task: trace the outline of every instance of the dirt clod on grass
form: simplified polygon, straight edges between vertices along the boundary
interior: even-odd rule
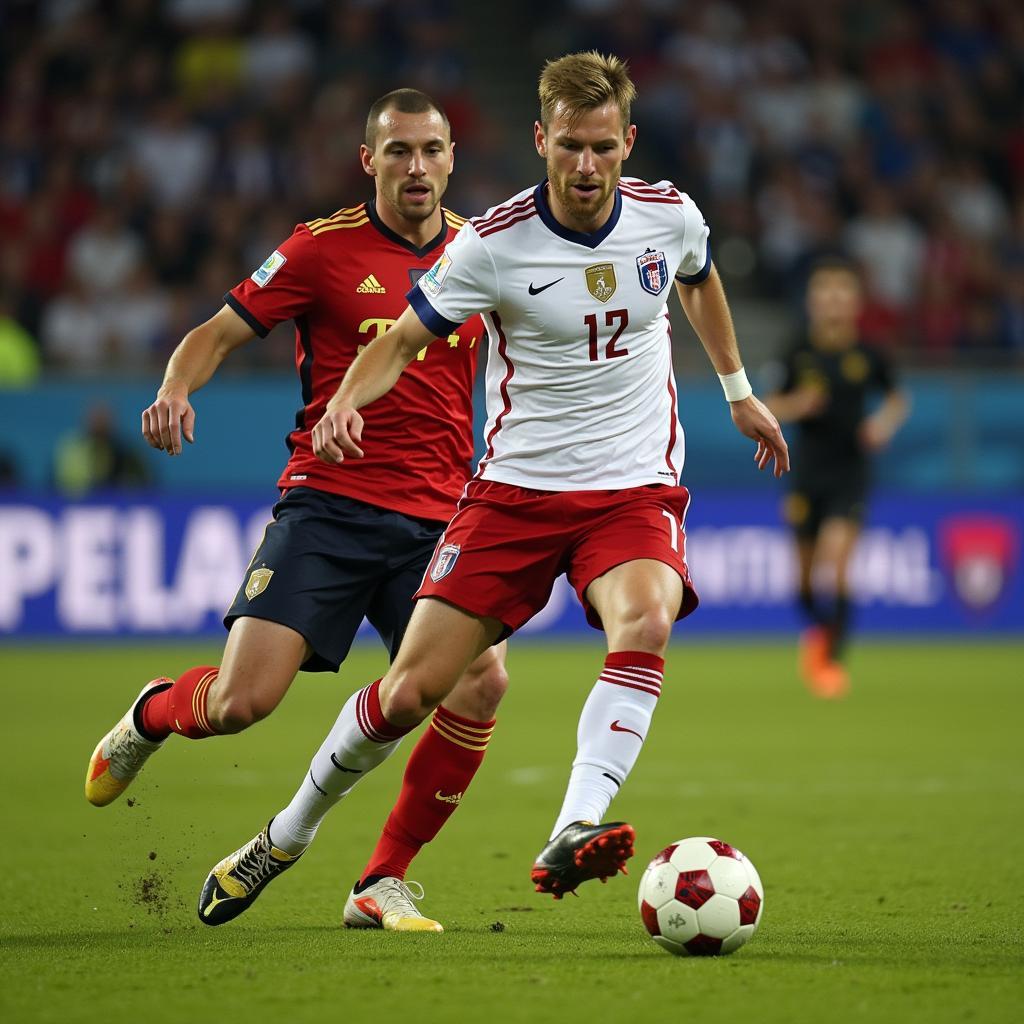
[[[134,902],[145,909],[149,914],[165,915],[170,907],[170,899],[166,883],[162,875],[154,870],[136,880],[134,892],[132,896]]]

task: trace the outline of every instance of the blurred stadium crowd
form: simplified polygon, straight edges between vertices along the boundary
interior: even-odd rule
[[[715,259],[737,298],[783,298],[795,307],[806,268],[820,255],[844,250],[863,263],[869,294],[864,333],[921,364],[1024,358],[1024,7],[1016,0],[779,0],[772,2],[645,0],[530,0],[513,16],[529,35],[500,51],[517,56],[497,68],[475,52],[465,4],[454,0],[254,3],[246,0],[8,0],[0,10],[0,387],[27,384],[45,367],[93,375],[158,368],[185,331],[217,310],[224,291],[257,267],[294,225],[370,194],[356,158],[368,102],[397,85],[416,85],[440,99],[450,115],[459,159],[446,205],[472,215],[540,176],[514,106],[483,110],[479,79],[517,76],[530,86],[544,57],[593,46],[628,58],[641,95],[635,110],[644,153],[628,170],[673,177],[699,201],[712,225]],[[290,332],[280,331],[232,359],[232,368],[285,367],[293,360]]]

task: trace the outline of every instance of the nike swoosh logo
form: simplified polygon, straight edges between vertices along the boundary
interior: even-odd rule
[[[536,287],[531,283],[528,289],[530,295],[535,296],[565,279],[563,277],[542,286]]]
[[[355,773],[357,774],[362,773],[362,770],[349,768],[343,766],[332,751],[330,759],[336,768],[341,771],[347,773]]]
[[[110,759],[101,757],[94,762],[91,774],[89,780],[91,782],[95,780],[108,771],[110,763]]]
[[[354,899],[354,904],[364,915],[380,924],[382,917],[382,911],[374,899],[369,897]]]
[[[643,741],[643,737],[636,731],[626,727],[621,726],[619,719],[610,724],[610,731],[629,733],[635,736]]]
[[[435,799],[441,802],[458,805],[464,793],[461,792],[445,796],[440,789],[435,794]]]

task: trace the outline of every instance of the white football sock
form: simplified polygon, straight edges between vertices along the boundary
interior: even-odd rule
[[[408,729],[393,726],[382,717],[377,693],[378,681],[353,695],[344,706],[330,733],[315,755],[301,785],[289,804],[273,818],[269,832],[272,845],[292,855],[300,854],[309,846],[327,812],[347,794],[363,776],[388,758],[397,748]]]
[[[637,652],[616,652],[608,656],[603,671],[585,703],[578,726],[578,748],[563,804],[551,834],[552,838],[574,821],[601,822],[612,799],[629,774],[643,746],[661,689],[664,661],[656,656]]]

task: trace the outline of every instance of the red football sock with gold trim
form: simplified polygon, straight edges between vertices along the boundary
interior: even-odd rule
[[[423,846],[437,835],[461,801],[483,759],[496,721],[480,722],[458,716],[439,706],[409,758],[399,798],[386,823],[380,839],[361,877],[361,884],[369,877],[388,876],[403,879],[411,861]]]
[[[216,679],[219,671],[216,666],[201,666],[190,669],[181,675],[172,686],[157,693],[144,702],[141,709],[141,725],[146,736],[160,741],[174,732],[191,739],[200,739],[216,734],[207,717],[206,701],[209,688]]]

